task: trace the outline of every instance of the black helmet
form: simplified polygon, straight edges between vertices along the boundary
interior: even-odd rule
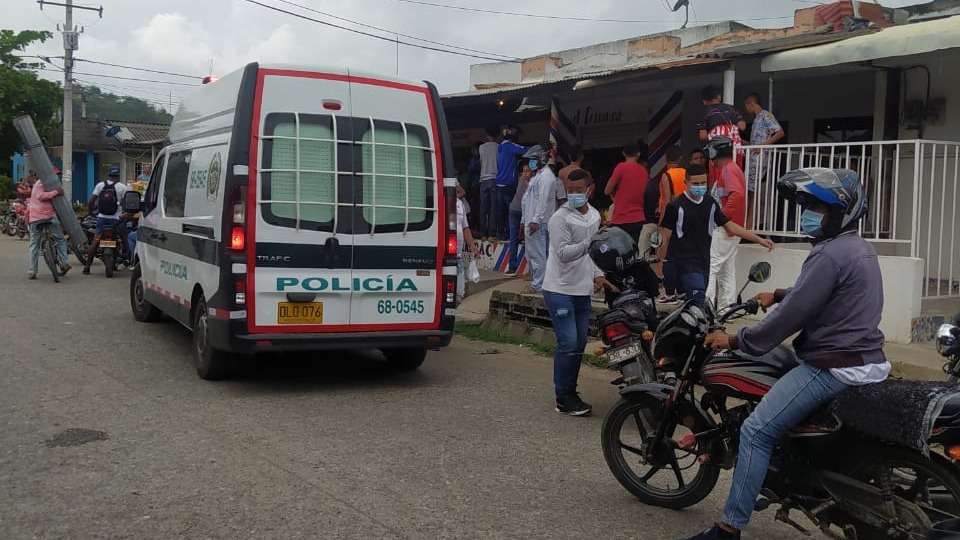
[[[708,141],[704,148],[704,150],[710,160],[716,159],[720,154],[725,152],[732,156],[734,144],[732,140],[725,136],[715,136]]]
[[[636,260],[638,253],[638,246],[629,233],[619,227],[611,226],[595,235],[589,246],[589,255],[598,268],[605,272],[615,272],[622,271],[631,265]]]
[[[660,321],[656,331],[653,347],[655,357],[659,359],[670,358],[681,361],[685,359],[696,342],[696,338],[707,333],[709,329],[709,322],[706,313],[692,300],[688,300],[682,307],[674,311]]]
[[[777,186],[780,194],[790,201],[803,206],[819,201],[831,207],[831,222],[824,230],[824,236],[829,237],[854,227],[861,218],[867,213],[868,203],[866,195],[856,172],[847,169],[806,168],[790,172],[779,179]]]
[[[501,134],[504,139],[510,141],[514,141],[518,135],[519,131],[516,127],[511,125],[507,125],[502,127]]]

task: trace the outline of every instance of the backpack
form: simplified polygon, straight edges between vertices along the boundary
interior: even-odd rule
[[[104,186],[98,196],[97,204],[99,213],[105,215],[110,216],[115,215],[119,207],[117,191],[115,187],[116,183],[104,182]]]

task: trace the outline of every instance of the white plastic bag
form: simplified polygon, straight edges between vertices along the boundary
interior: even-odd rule
[[[465,270],[465,278],[469,281],[473,283],[477,283],[480,279],[480,275],[476,260],[477,259],[471,258]]]

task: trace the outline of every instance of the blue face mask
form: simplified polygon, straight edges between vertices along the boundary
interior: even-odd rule
[[[536,171],[539,166],[538,160],[534,159],[530,159],[528,163],[528,165],[531,171]]]
[[[808,209],[804,209],[801,215],[800,227],[803,233],[811,237],[816,238],[822,234],[822,224],[824,215]]]
[[[582,193],[572,193],[568,194],[568,198],[567,202],[570,207],[574,209],[578,209],[584,206],[587,202],[587,195]]]
[[[695,196],[701,198],[705,196],[707,192],[707,186],[690,186],[690,193]]]

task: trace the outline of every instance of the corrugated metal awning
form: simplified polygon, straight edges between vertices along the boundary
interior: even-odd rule
[[[880,59],[914,55],[943,50],[960,48],[960,17],[949,18],[888,28],[876,33],[852,38],[839,42],[776,53],[765,58],[762,62],[761,68],[763,72],[774,72],[806,69],[837,65],[872,61]]]

